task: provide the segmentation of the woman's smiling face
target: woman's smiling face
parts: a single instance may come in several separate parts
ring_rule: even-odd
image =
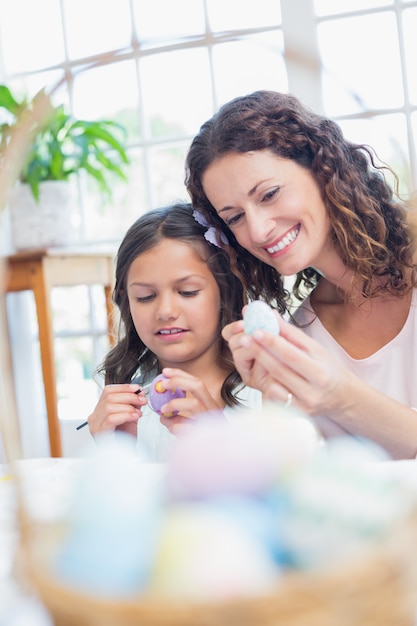
[[[218,214],[232,231],[240,245],[260,260],[275,268],[282,275],[292,275],[308,267],[320,268],[325,263],[328,251],[333,256],[334,250],[329,238],[330,222],[318,185],[310,171],[292,160],[279,157],[268,149],[244,153],[229,153],[215,160],[205,171],[202,180],[204,192]]]

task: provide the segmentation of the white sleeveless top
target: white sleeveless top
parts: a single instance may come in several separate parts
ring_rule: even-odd
[[[372,355],[363,359],[354,359],[342,348],[325,328],[312,309],[309,297],[300,305],[294,315],[294,319],[300,324],[312,323],[302,329],[305,333],[316,340],[332,353],[337,355],[345,366],[355,374],[370,385],[390,397],[409,407],[417,408],[417,289],[414,289],[408,317],[401,331],[389,342]]]

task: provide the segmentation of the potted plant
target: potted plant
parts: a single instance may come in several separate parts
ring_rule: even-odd
[[[99,192],[111,199],[111,175],[126,181],[125,167],[129,162],[125,145],[126,131],[120,124],[111,120],[90,121],[77,119],[65,111],[64,105],[51,108],[46,121],[39,123],[39,127],[35,129],[34,138],[20,173],[18,186],[13,193],[9,202],[13,235],[16,249],[22,248],[61,245],[67,241],[61,241],[62,236],[67,239],[69,228],[71,195],[68,184],[77,172],[85,172],[97,185]],[[34,101],[26,98],[18,100],[7,86],[0,84],[0,110],[2,109],[4,120],[0,125],[0,150],[8,141],[13,128],[17,125],[23,112],[32,106]],[[58,212],[47,227],[38,221],[46,215],[50,215],[53,208]],[[52,194],[52,205],[45,209],[43,203]],[[23,203],[17,204],[17,195],[24,196]],[[28,214],[28,223],[23,224],[23,214]],[[39,241],[41,235],[46,236],[43,241]]]

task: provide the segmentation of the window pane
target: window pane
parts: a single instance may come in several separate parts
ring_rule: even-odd
[[[73,99],[73,111],[78,118],[91,119],[107,118],[118,121],[127,126],[130,140],[139,137],[138,90],[135,63],[131,61],[123,61],[79,73],[74,80]]]
[[[363,120],[345,120],[339,122],[347,138],[355,143],[368,144],[375,150],[379,158],[390,166],[400,179],[400,189],[402,193],[408,193],[411,188],[411,175],[409,163],[410,163],[408,147],[406,120],[404,115],[400,114],[394,114],[392,115],[383,115]],[[387,178],[392,183],[393,179]]]
[[[404,101],[400,59],[395,16],[393,11],[335,20],[318,25],[319,43],[323,65],[323,94],[326,113],[331,116],[342,115],[372,109],[388,108],[401,106]]]
[[[56,338],[54,344],[57,368],[57,389],[59,401],[58,408],[60,419],[80,419],[85,413],[84,405],[92,396],[97,397],[97,385],[92,379],[93,373],[97,366],[94,357],[93,341],[91,337],[71,337],[66,338]],[[84,383],[87,379],[88,384]]]
[[[51,298],[53,314],[53,324],[55,332],[66,331],[84,331],[88,330],[90,325],[89,318],[89,314],[90,308],[89,304],[88,287],[84,285],[70,287],[57,287],[52,290]]]
[[[148,135],[155,138],[180,137],[187,134],[194,134],[204,120],[212,115],[212,98],[210,74],[207,49],[190,49],[152,55],[142,59],[140,66],[140,73],[143,97],[143,107],[147,128]]]
[[[178,200],[184,200],[189,201],[189,197],[184,185],[184,166],[186,150],[189,146],[179,145],[179,146],[162,149],[151,149],[149,158],[151,186],[153,194],[152,201],[153,207],[169,204]]]
[[[89,288],[90,290],[90,294],[92,301],[91,315],[93,320],[92,323],[95,329],[100,328],[107,333],[107,314],[105,294],[104,289],[102,285],[93,285]]]
[[[142,0],[134,0],[134,21],[140,44],[147,48],[163,41],[173,41],[187,36],[200,35],[205,32],[204,8],[203,0],[154,0],[146,3]]]
[[[81,58],[111,50],[115,50],[129,46],[131,42],[131,30],[129,0],[72,0],[64,0],[67,41],[70,59]]]
[[[288,84],[286,68],[283,57],[283,41],[282,32],[278,30],[272,33],[254,36],[230,43],[218,44],[213,47],[213,63],[215,88],[218,102],[223,103],[237,96],[252,92],[258,89],[267,89],[283,91],[288,91]]]
[[[249,28],[256,28],[264,26],[272,26],[281,24],[281,12],[279,0],[258,0],[251,2],[247,2],[240,0],[207,0],[210,29],[213,31],[220,31],[235,30]]]
[[[314,9],[316,14],[320,16],[327,15],[334,15],[346,12],[369,9],[392,5],[395,0],[318,0],[314,0]]]
[[[417,20],[417,8],[413,8],[403,11],[403,21],[404,41],[406,56],[406,63],[408,82],[409,96],[411,101],[415,104],[417,104],[417,76],[415,60],[417,56],[417,44],[416,40]]]
[[[60,70],[52,70],[45,72],[18,77],[7,82],[8,85],[14,94],[32,97],[44,87],[48,92],[56,87],[63,77],[63,72]],[[52,95],[52,100],[55,105],[64,104],[68,107],[69,99],[67,85],[65,81]]]
[[[417,111],[416,111],[411,115],[412,133],[413,139],[412,141],[414,149],[416,148],[417,140]],[[413,192],[417,193],[417,171],[415,171],[414,174],[414,185],[412,188]],[[417,198],[416,200],[416,210],[417,208]]]
[[[1,3],[1,11],[0,32],[5,69],[6,73],[15,73],[34,70],[54,65],[64,60],[63,38],[60,5],[56,0],[38,0],[34,1],[22,0],[14,0]]]
[[[84,221],[83,225],[85,238],[89,241],[119,241],[136,218],[151,207],[147,197],[145,178],[145,173],[141,151],[132,149],[129,154],[131,159],[131,163],[128,169],[128,179],[127,183],[115,179],[112,185],[113,199],[106,203],[97,192],[97,188],[88,181],[83,180],[84,214]]]

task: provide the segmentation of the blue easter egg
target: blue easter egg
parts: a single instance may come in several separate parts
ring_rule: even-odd
[[[244,315],[244,332],[249,335],[253,335],[256,330],[262,330],[275,335],[279,335],[279,323],[277,318],[273,311],[264,301],[257,300],[250,303],[247,308]]]

